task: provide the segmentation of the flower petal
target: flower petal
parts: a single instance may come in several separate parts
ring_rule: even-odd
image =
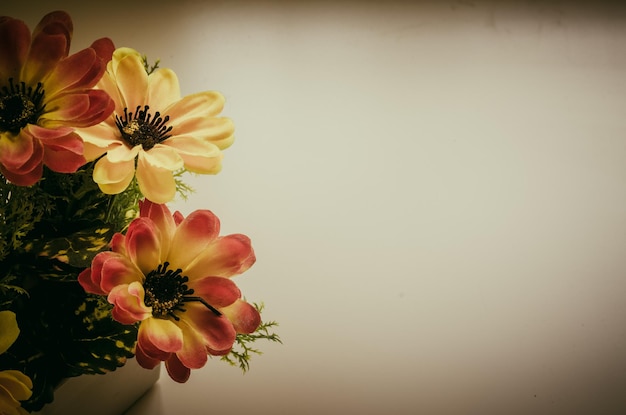
[[[176,193],[176,186],[172,171],[162,168],[156,167],[147,162],[144,156],[145,152],[140,152],[138,158],[136,176],[140,191],[146,198],[156,203],[165,203],[171,201],[174,197]]]
[[[165,366],[168,373],[171,378],[175,381],[179,383],[185,383],[189,379],[190,375],[190,369],[185,366],[176,356],[175,354],[171,354],[173,355],[165,361]]]
[[[133,282],[143,282],[144,277],[140,270],[125,256],[123,255],[112,253],[114,255],[109,255],[105,257],[101,267],[101,277],[100,286],[104,292],[108,293],[116,286],[124,284],[130,284]]]
[[[63,59],[56,65],[53,71],[46,80],[46,95],[54,98],[58,94],[68,90],[90,88],[94,86],[101,77],[106,68],[105,64],[96,53],[95,49],[86,48]]]
[[[231,305],[241,297],[241,293],[239,289],[233,281],[229,279],[221,277],[212,277],[211,276],[189,281],[189,288],[194,289],[194,295],[201,297],[209,304],[214,307],[219,308],[225,307]]]
[[[166,252],[161,252],[161,238],[160,231],[152,221],[147,218],[140,217],[132,221],[128,228],[126,235],[126,250],[130,259],[141,271],[143,275],[147,275],[158,267],[165,259]]]
[[[138,341],[141,345],[142,349],[150,356],[154,357],[152,353],[157,353],[161,352],[172,353],[178,352],[183,347],[183,337],[182,330],[171,320],[156,318],[149,318],[141,322],[138,334]]]
[[[35,143],[34,137],[26,131],[22,130],[19,134],[15,135],[7,132],[5,133],[0,133],[0,164],[4,165],[9,171],[19,170],[32,159],[35,152],[34,147],[40,143]],[[41,149],[40,157],[37,161],[40,163],[43,156],[43,149]]]
[[[96,162],[93,173],[93,179],[99,186],[102,192],[108,194],[118,194],[125,190],[129,185],[135,173],[133,160],[117,163],[111,163],[106,155]]]
[[[94,49],[97,55],[104,63],[108,63],[112,59],[112,55],[115,49],[114,44],[110,38],[104,38],[98,39],[91,44],[90,48]]]
[[[176,225],[171,213],[165,204],[155,204],[148,200],[139,201],[140,212],[140,216],[148,218],[153,221],[157,228],[159,229],[161,237],[161,250],[169,256],[169,251],[173,236],[176,230]]]
[[[163,146],[168,146],[174,148],[177,153],[184,163],[184,168],[194,173],[205,174],[217,174],[221,169],[221,161],[223,157],[222,153],[215,145],[190,137],[175,136],[162,143]]]
[[[216,91],[205,91],[188,95],[173,104],[163,112],[170,116],[170,124],[172,127],[179,125],[180,121],[186,118],[203,117],[210,117],[218,115],[222,111],[225,100],[223,95]]]
[[[142,150],[141,145],[137,145],[131,148],[126,145],[120,145],[111,148],[107,153],[107,157],[111,163],[116,163],[133,161]]]
[[[207,363],[208,358],[203,337],[190,326],[182,320],[177,325],[182,329],[184,341],[183,346],[176,354],[181,363],[186,367],[192,369],[197,369],[202,367]]]
[[[186,270],[189,263],[204,250],[212,242],[219,236],[220,224],[218,217],[208,210],[196,210],[190,214],[179,224],[173,237],[168,259],[175,266]]]
[[[177,123],[172,123],[176,136],[191,136],[198,139],[212,143],[222,150],[228,148],[234,141],[234,124],[230,118],[222,117],[185,117],[181,119],[176,119]]]
[[[79,274],[78,279],[79,284],[81,285],[86,292],[95,294],[104,295],[108,294],[108,292],[103,290],[101,286],[102,274],[102,269],[105,262],[112,257],[119,256],[115,252],[105,251],[96,254],[92,261],[91,267],[84,270]]]
[[[252,266],[256,259],[250,240],[247,236],[240,234],[233,234],[228,236],[220,237],[202,251],[185,269],[186,275],[191,279],[209,276],[231,277],[244,272]]]
[[[146,96],[148,81],[148,76],[143,65],[141,57],[137,52],[127,48],[121,48],[116,50],[113,54],[112,62],[114,66],[115,77],[120,94],[124,104],[121,108],[128,108],[128,110],[134,112],[137,107],[142,107],[147,103]]]
[[[125,235],[124,235],[120,233],[115,233],[111,239],[110,244],[111,250],[114,252],[127,256],[127,254],[125,244]]]
[[[256,308],[250,304],[240,299],[225,308],[220,308],[219,311],[223,313],[233,325],[237,333],[241,333],[248,334],[252,333],[257,329],[261,322],[261,318],[260,314]]]
[[[156,144],[151,150],[142,152],[142,155],[146,162],[152,166],[163,169],[174,171],[182,168],[184,164],[182,159],[174,148],[160,144]]]
[[[14,370],[5,370],[0,372],[0,388],[8,391],[12,398],[19,401],[27,400],[32,394],[31,390],[33,386],[31,379],[20,371]]]
[[[46,107],[47,111],[41,115],[38,122],[42,126],[49,128],[53,128],[61,126],[66,126],[74,128],[80,128],[93,126],[103,121],[110,116],[114,109],[115,104],[106,92],[99,90],[86,90],[79,92],[59,95],[55,98],[48,101]]]
[[[236,337],[236,332],[231,322],[224,315],[218,316],[213,312],[200,303],[195,303],[187,302],[185,305],[186,311],[180,315],[180,318],[190,325],[193,329],[200,333],[204,339],[208,348],[219,352],[231,349]]]
[[[40,81],[45,80],[49,74],[63,57],[67,56],[69,52],[73,26],[70,16],[66,12],[60,11],[55,11],[44,16],[33,32],[31,45],[27,59],[23,67],[21,79],[30,85],[35,85]]]
[[[134,282],[130,284],[118,285],[112,289],[107,298],[109,302],[114,305],[112,312],[112,317],[117,321],[123,324],[133,324],[139,321],[144,321],[151,318],[152,314],[152,309],[146,306],[144,302],[145,292],[140,282]]]
[[[6,352],[9,348],[16,340],[20,332],[17,322],[15,313],[11,311],[6,310],[4,311],[0,311],[0,333],[3,333],[0,337],[0,354]]]
[[[6,16],[0,17],[0,39],[3,39],[0,43],[0,78],[3,79],[15,78],[19,79],[20,71],[26,59],[30,45],[31,39],[31,34],[26,24],[22,21]]]
[[[141,347],[140,343],[137,343],[135,351],[135,357],[140,366],[146,369],[152,369],[156,367],[162,360],[151,357],[146,354]]]
[[[151,104],[149,105],[156,110],[161,112],[173,102],[180,100],[180,90],[178,78],[172,70],[165,68],[154,71],[148,78],[147,97],[147,102]],[[165,116],[169,114],[161,114]]]
[[[26,130],[22,130],[16,137],[8,133],[0,133],[0,170],[5,177],[14,184],[22,186],[28,186],[34,184],[41,178],[43,171],[43,166],[44,148],[41,142],[30,134]]]
[[[64,173],[72,173],[85,163],[85,159],[82,154],[83,152],[83,142],[81,138],[69,128],[62,128],[50,129],[44,128],[34,125],[28,125],[28,131],[44,145],[44,153],[43,162],[53,171]]]

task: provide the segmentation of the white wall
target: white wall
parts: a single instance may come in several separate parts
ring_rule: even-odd
[[[193,179],[198,190],[188,202],[174,205],[183,212],[209,207],[222,218],[224,233],[241,232],[252,236],[258,264],[236,280],[249,300],[266,302],[265,318],[279,321],[284,345],[258,343],[265,355],[254,359],[247,375],[214,359],[182,386],[163,377],[152,392],[128,414],[455,414],[614,414],[626,412],[626,119],[626,8],[604,1],[573,3],[552,1],[306,2],[254,1],[243,2],[161,1],[95,2],[59,1],[33,5],[14,0],[0,11],[34,24],[44,12],[63,7],[74,16],[76,47],[87,46],[95,37],[109,36],[120,46],[132,46],[178,72],[184,93],[216,88],[227,96],[226,114],[236,122],[237,142],[225,152],[224,170],[218,176]]]

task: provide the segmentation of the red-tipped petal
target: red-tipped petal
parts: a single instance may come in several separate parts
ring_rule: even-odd
[[[190,279],[208,276],[213,276],[230,277],[242,273],[251,267],[254,263],[256,259],[250,240],[247,236],[239,234],[233,234],[227,236],[221,237],[216,240],[201,253],[185,270],[186,274]]]
[[[180,267],[185,267],[209,245],[213,241],[218,237],[220,228],[220,223],[218,218],[211,212],[207,210],[196,210],[186,217],[178,226],[174,235],[168,258],[170,259],[172,263],[179,264]]]
[[[179,322],[179,326],[183,331],[183,335],[184,341],[182,349],[176,353],[177,356],[183,365],[191,369],[197,369],[203,367],[206,363],[208,359],[205,345],[203,337],[190,326],[183,321]]]
[[[126,234],[126,250],[130,258],[145,275],[156,269],[163,261],[160,242],[160,232],[153,222],[147,218],[140,217],[134,220],[131,223]]]
[[[162,360],[153,358],[145,354],[141,347],[140,343],[137,343],[135,351],[135,357],[140,366],[146,369],[152,369],[159,365]]]
[[[112,59],[112,55],[115,49],[115,45],[111,39],[106,37],[95,40],[90,47],[94,50],[99,58],[106,64]]]
[[[70,16],[66,12],[56,11],[48,14],[42,19],[33,32],[31,47],[28,56],[27,61],[23,67],[22,78],[27,84],[35,84],[40,81],[46,79],[49,74],[61,59],[68,55],[69,51],[73,27]]]
[[[175,381],[179,383],[185,383],[189,379],[190,375],[190,369],[184,366],[181,361],[177,358],[175,354],[172,354],[165,362],[165,366],[168,373],[171,378]]]
[[[30,45],[31,39],[31,35],[30,31],[24,22],[7,16],[2,16],[0,19],[0,45],[0,78],[6,79],[13,78],[18,78],[22,67],[26,59]]]
[[[239,289],[233,281],[229,279],[221,277],[215,277],[209,276],[198,279],[189,281],[189,288],[194,289],[194,295],[202,298],[208,303],[214,307],[225,307],[231,305],[241,297],[241,293]]]
[[[224,316],[218,316],[213,312],[200,303],[193,303],[187,302],[185,305],[187,311],[179,316],[183,319],[192,327],[203,336],[207,347],[217,351],[231,349],[236,337],[236,332],[231,322]]]
[[[242,300],[238,300],[230,306],[224,308],[220,308],[220,310],[231,322],[238,333],[243,333],[247,334],[252,333],[257,329],[261,322],[261,317],[257,309],[250,304]]]
[[[183,345],[183,337],[182,330],[172,321],[166,319],[154,318],[148,318],[141,323],[138,335],[138,340],[141,344],[142,349],[150,356],[157,357],[163,353],[174,353],[179,351]]]

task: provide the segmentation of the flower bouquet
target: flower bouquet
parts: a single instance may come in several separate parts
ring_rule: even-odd
[[[281,341],[271,330],[277,323],[261,321],[262,306],[245,301],[232,278],[252,267],[256,259],[249,238],[243,234],[220,235],[220,221],[210,210],[196,210],[185,217],[165,205],[179,195],[184,197],[191,189],[183,182],[183,173],[216,174],[221,170],[222,151],[233,143],[233,122],[220,116],[225,100],[219,92],[207,91],[181,97],[176,73],[148,63],[147,58],[131,48],[116,48],[109,38],[96,39],[89,48],[70,54],[73,24],[69,14],[58,10],[43,17],[32,33],[22,20],[0,16],[0,244],[0,414],[21,414],[38,410],[53,401],[55,388],[66,378],[114,371],[133,357],[142,368],[151,369],[164,362],[168,375],[177,382],[186,382],[192,369],[204,367],[210,355],[247,370],[251,354],[260,353],[249,345],[257,339]]]

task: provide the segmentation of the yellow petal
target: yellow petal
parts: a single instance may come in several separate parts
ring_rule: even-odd
[[[32,394],[31,390],[33,386],[31,379],[20,371],[14,370],[6,370],[4,371],[0,371],[0,386],[7,390],[15,400],[22,401],[28,399]]]
[[[94,167],[93,177],[94,181],[98,184],[103,193],[110,194],[116,194],[120,193],[126,189],[130,183],[135,173],[134,164],[134,160],[117,163],[111,163],[108,158],[108,156],[105,156],[99,160]]]
[[[180,99],[180,89],[178,79],[175,73],[169,69],[159,69],[151,74],[148,78],[148,82],[147,103],[156,111],[162,111],[170,105]]]
[[[146,97],[148,77],[142,62],[141,57],[133,54],[126,54],[117,64],[115,75],[120,94],[123,98],[125,105],[130,112],[135,112],[137,106],[143,107],[146,103]]]
[[[185,96],[181,99],[166,109],[165,113],[171,117],[171,125],[175,125],[178,119],[182,120],[186,118],[200,117],[212,117],[217,115],[222,111],[225,100],[222,94],[216,91],[206,91]]]
[[[183,167],[183,160],[174,147],[158,144],[148,151],[142,152],[142,155],[149,164],[156,167],[166,169],[172,171],[177,170]]]
[[[176,186],[172,171],[162,168],[154,166],[147,162],[145,156],[146,152],[140,152],[138,158],[136,176],[140,191],[150,201],[160,204],[170,202],[174,198],[176,191]]]
[[[17,322],[15,313],[11,311],[6,310],[4,311],[0,311],[0,354],[6,352],[10,346],[14,343],[18,336],[20,331]]]

